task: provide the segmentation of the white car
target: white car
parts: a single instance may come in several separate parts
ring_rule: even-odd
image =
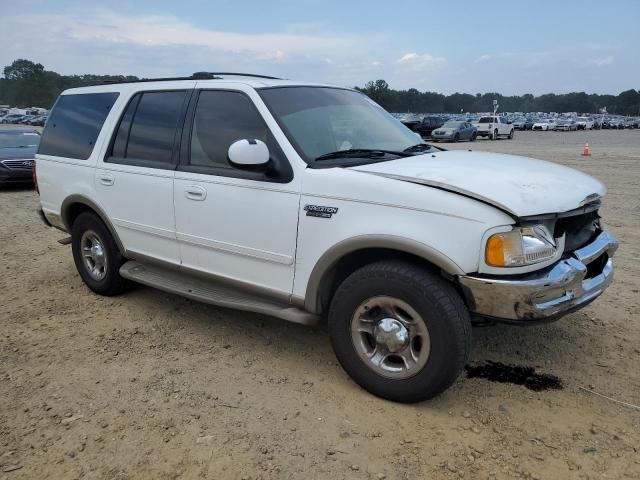
[[[594,120],[590,117],[577,117],[576,122],[576,126],[578,130],[592,130],[594,127]]]
[[[56,102],[41,139],[34,172],[43,222],[68,233],[78,274],[89,288],[100,295],[117,295],[136,282],[203,302],[265,314],[308,325],[327,319],[329,335],[338,360],[357,383],[374,394],[396,401],[413,402],[436,396],[454,382],[470,355],[472,321],[479,318],[524,325],[552,320],[590,303],[612,282],[616,239],[601,227],[598,211],[606,188],[585,173],[552,163],[510,155],[468,151],[443,151],[427,144],[370,99],[354,90],[257,76],[200,73],[191,77],[84,87],[65,91]]]
[[[542,119],[544,120],[539,120],[534,123],[532,129],[534,131],[538,130],[539,131],[544,131],[553,130],[556,128],[556,124],[555,120],[551,119]]]
[[[476,135],[479,137],[487,137],[493,140],[497,140],[500,136],[512,139],[514,138],[514,133],[515,129],[513,124],[509,123],[507,119],[497,116],[483,116],[478,121],[473,123],[477,130]]]

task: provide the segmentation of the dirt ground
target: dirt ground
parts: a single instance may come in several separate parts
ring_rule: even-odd
[[[446,146],[523,154],[569,165],[599,177],[610,189],[602,212],[607,226],[620,238],[615,284],[594,304],[553,324],[530,328],[504,327],[474,328],[472,364],[490,360],[535,367],[539,372],[558,375],[565,389],[534,392],[520,386],[462,377],[441,397],[418,405],[402,405],[380,400],[357,387],[336,363],[325,328],[312,329],[257,315],[211,307],[143,287],[117,298],[102,298],[88,291],[76,273],[69,248],[56,243],[64,234],[43,226],[36,215],[37,195],[29,189],[3,188],[0,197],[0,479],[371,479],[508,479],[640,479],[640,411],[583,391],[581,386],[631,404],[640,405],[640,130],[622,131],[517,133],[515,140],[481,141]],[[585,140],[591,141],[592,157],[580,157]]]

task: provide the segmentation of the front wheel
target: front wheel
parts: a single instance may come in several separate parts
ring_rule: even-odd
[[[497,140],[498,138],[498,130],[496,130],[498,129],[494,130],[491,136],[491,140]]]
[[[419,266],[403,261],[381,261],[366,266],[353,273],[341,284],[332,300],[329,312],[329,332],[334,351],[342,367],[361,387],[382,398],[400,402],[415,402],[432,398],[447,389],[460,374],[469,356],[471,341],[471,324],[468,312],[460,296],[451,285],[437,275]]]
[[[508,138],[511,140],[514,138],[514,130],[512,129],[509,134]]]

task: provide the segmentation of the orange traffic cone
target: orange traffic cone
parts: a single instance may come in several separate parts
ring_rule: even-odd
[[[589,144],[590,143],[586,142],[583,151],[582,156],[590,156],[590,149]]]

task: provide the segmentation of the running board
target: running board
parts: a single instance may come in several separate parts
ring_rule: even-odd
[[[205,303],[228,308],[258,313],[305,325],[314,325],[318,323],[319,317],[288,304],[280,303],[231,287],[203,279],[174,269],[141,263],[136,261],[129,261],[120,268],[120,275],[129,280],[167,292]]]

